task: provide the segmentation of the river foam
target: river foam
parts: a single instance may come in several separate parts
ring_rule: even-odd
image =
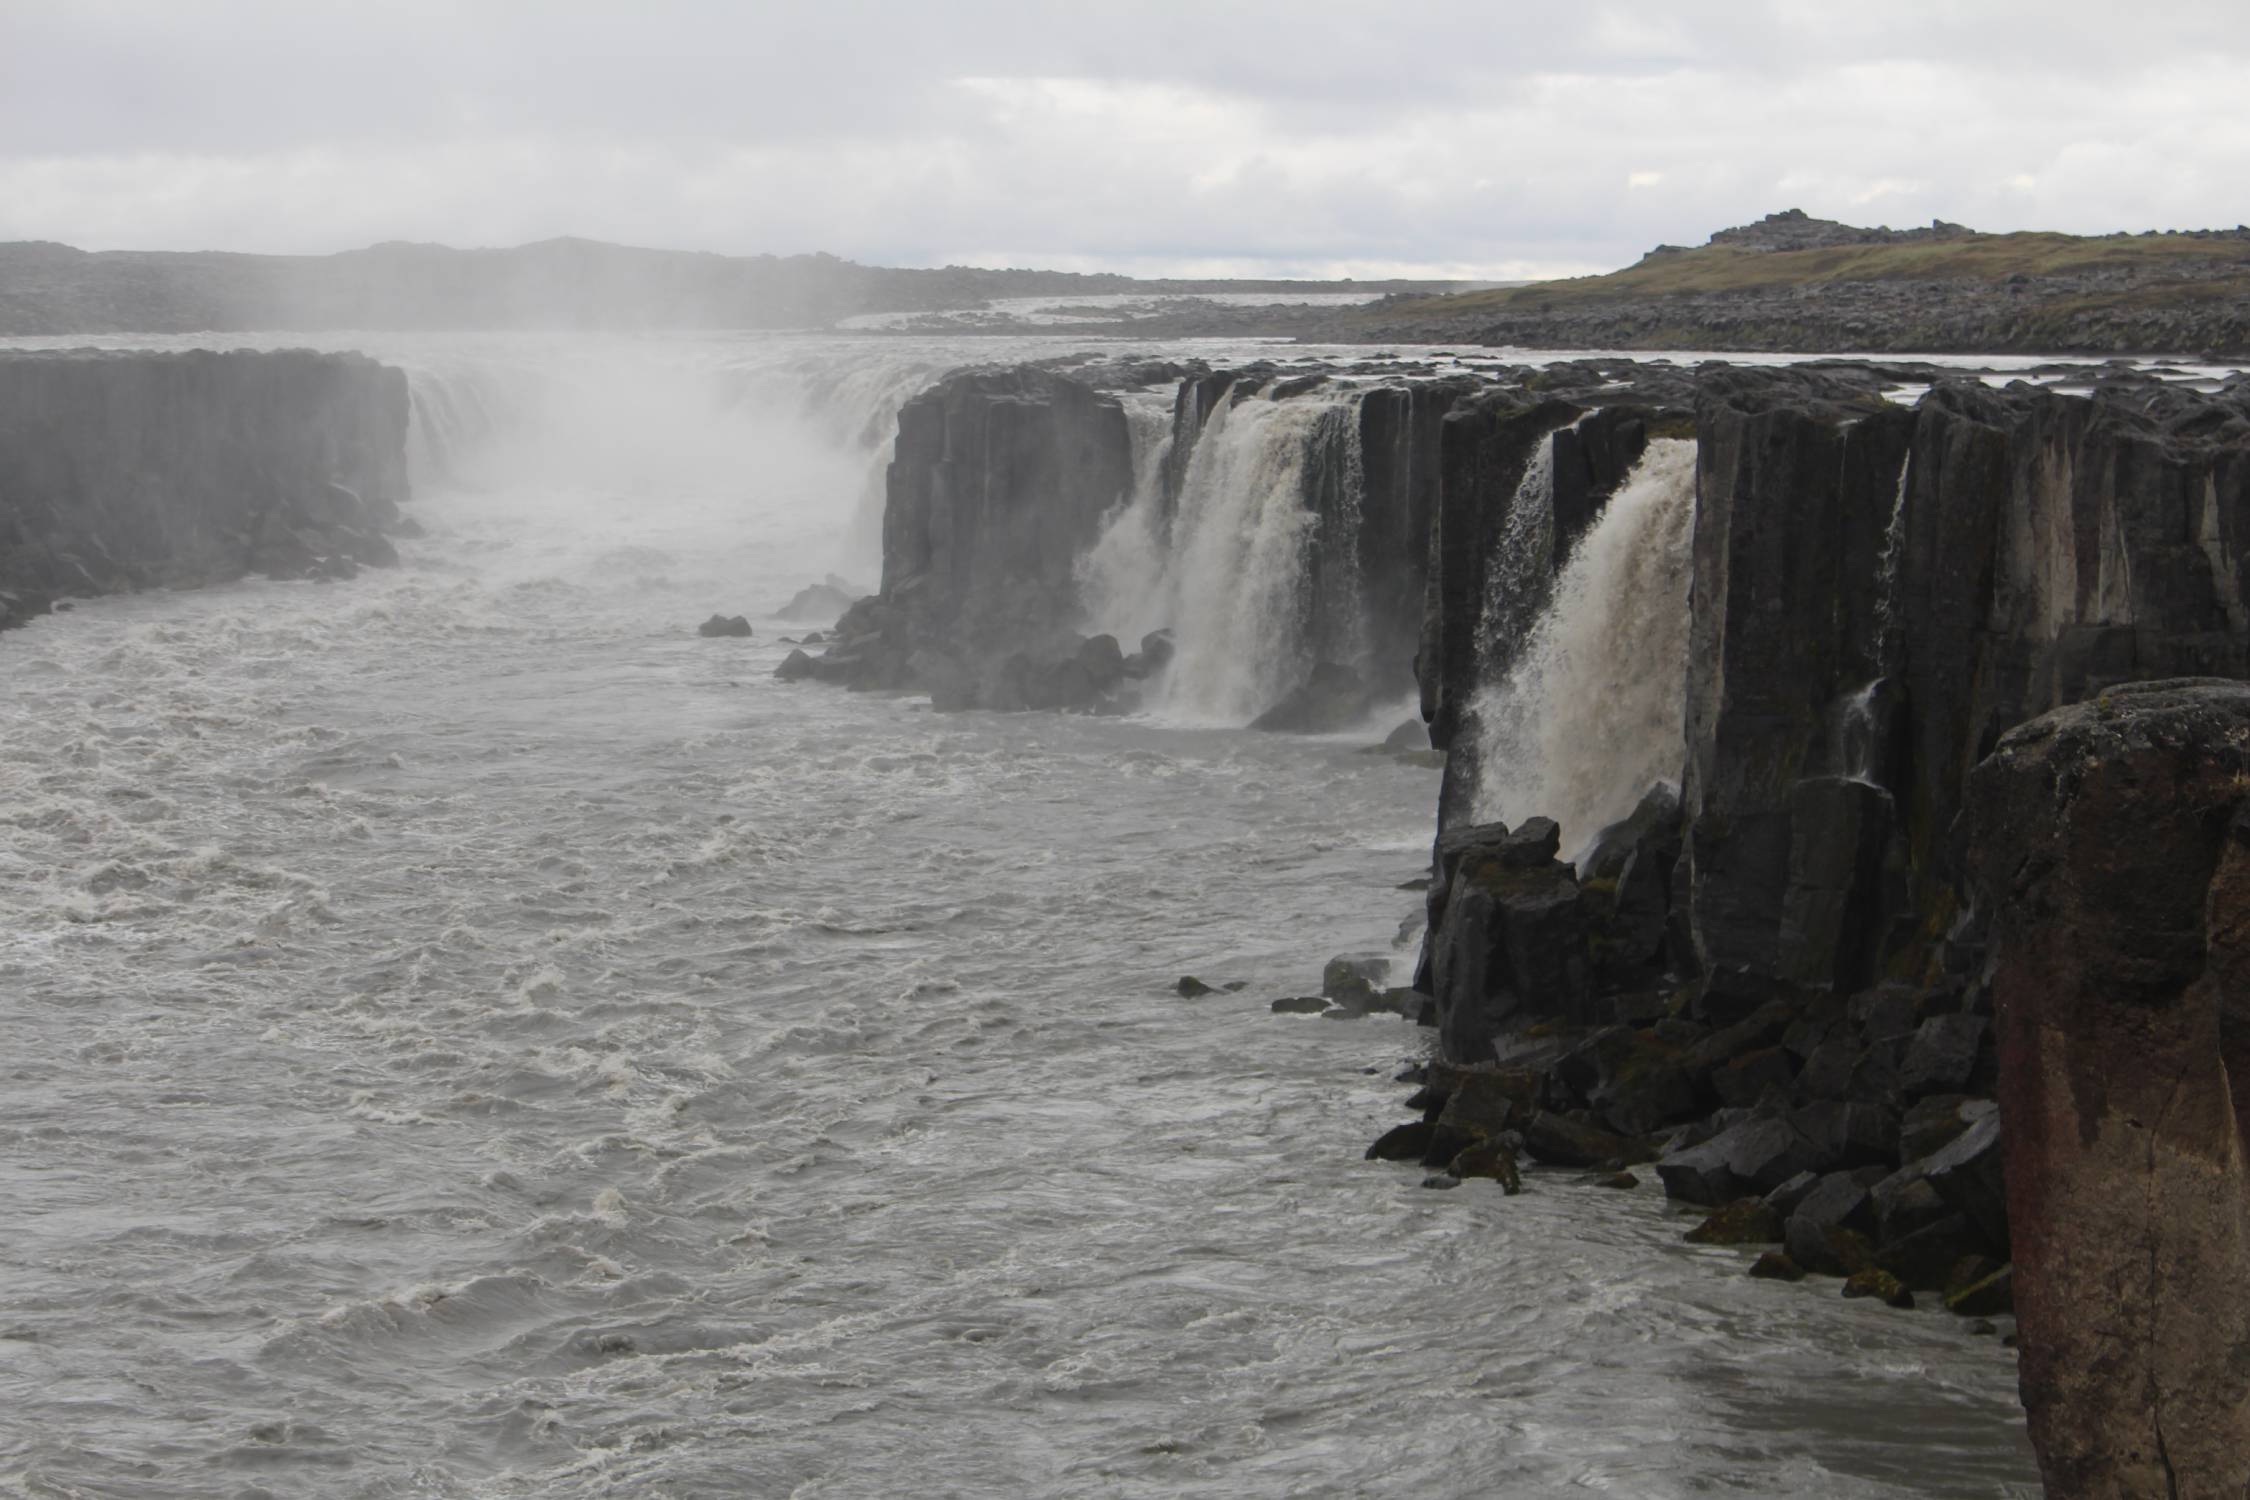
[[[876,453],[852,421],[735,424],[721,401],[703,436],[591,465],[457,466],[424,482],[403,564],[344,585],[262,583],[95,601],[0,638],[0,1052],[8,1077],[0,1161],[10,1215],[0,1326],[0,1482],[20,1494],[215,1496],[1555,1495],[1998,1496],[2036,1494],[2006,1353],[1948,1320],[1744,1279],[1738,1252],[1687,1247],[1653,1187],[1612,1195],[1537,1171],[1525,1196],[1423,1190],[1416,1170],[1359,1160],[1366,1140],[1400,1117],[1393,1074],[1421,1037],[1401,1022],[1274,1017],[1265,1000],[1305,989],[1333,951],[1392,948],[1426,855],[1436,776],[1346,744],[1075,716],[932,715],[917,701],[777,683],[783,599],[836,561]],[[717,608],[753,617],[755,640],[699,640],[692,623]],[[723,371],[730,353],[699,343],[644,356]],[[1183,971],[1250,987],[1189,1002],[1171,990]],[[861,358],[841,341],[807,341],[802,367]]]

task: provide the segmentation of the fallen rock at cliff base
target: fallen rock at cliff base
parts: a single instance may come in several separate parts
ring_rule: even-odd
[[[707,638],[750,638],[754,631],[744,616],[727,617],[715,613],[698,626],[698,635]]]
[[[1916,1304],[1912,1293],[1890,1274],[1878,1268],[1868,1268],[1854,1273],[1846,1279],[1841,1295],[1848,1299],[1871,1298],[1883,1301],[1886,1305],[1903,1310],[1912,1310]]]
[[[1434,1128],[1432,1122],[1419,1120],[1391,1128],[1370,1145],[1365,1153],[1366,1159],[1390,1161],[1421,1161],[1428,1153]]]
[[[1977,1120],[1957,1138],[1921,1164],[1923,1177],[1945,1203],[1975,1224],[1993,1248],[2006,1251],[2009,1239],[2001,1117],[1994,1111]]]
[[[1785,1240],[1791,1258],[1810,1272],[1847,1276],[1873,1263],[1871,1236],[1877,1224],[1868,1184],[1855,1172],[1834,1172],[1823,1177],[1789,1217]]]
[[[1783,1219],[1771,1206],[1758,1198],[1743,1198],[1722,1206],[1682,1236],[1688,1243],[1727,1246],[1781,1243],[1784,1233]]]
[[[1945,1300],[1948,1310],[1965,1317],[1991,1317],[2009,1314],[2014,1311],[2012,1266],[2005,1266],[1990,1275],[1948,1295]]]
[[[1810,1145],[1784,1120],[1767,1118],[1741,1121],[1700,1145],[1662,1157],[1655,1166],[1668,1196],[1690,1203],[1714,1207],[1742,1196],[1770,1191],[1809,1167],[1815,1157]]]
[[[1804,1280],[1807,1273],[1793,1262],[1783,1251],[1767,1251],[1760,1254],[1750,1267],[1747,1274],[1752,1278],[1796,1282]]]
[[[1622,1137],[1593,1125],[1543,1110],[1535,1111],[1521,1129],[1527,1152],[1545,1165],[1586,1168],[1627,1166],[1653,1159],[1654,1153],[1642,1142]]]
[[[841,578],[831,575],[823,582],[811,585],[801,590],[775,612],[777,617],[790,620],[833,621],[843,615],[857,598],[870,591],[856,588]]]

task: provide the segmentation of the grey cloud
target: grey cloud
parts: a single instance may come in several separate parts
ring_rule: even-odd
[[[2110,5],[1601,4],[1575,7],[1452,3],[1022,4],[471,4],[86,3],[0,0],[0,235],[107,245],[325,251],[387,237],[504,244],[561,232],[731,252],[824,249],[876,262],[1008,258],[1054,264],[1321,270],[1413,266],[1524,272],[1593,268],[1791,203],[1842,218],[2089,230],[2249,219],[2250,132],[2235,122],[2249,46],[2231,7],[2196,2],[2145,7],[2125,26]]]

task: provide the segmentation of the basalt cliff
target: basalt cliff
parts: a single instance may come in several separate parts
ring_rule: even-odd
[[[403,374],[360,356],[308,352],[167,353],[79,351],[0,353],[0,627],[21,623],[63,599],[157,587],[188,587],[258,574],[279,578],[332,578],[397,558],[385,532],[405,525],[398,507],[407,497],[408,392]]]
[[[1651,1165],[1670,1198],[1711,1212],[1696,1237],[1769,1248],[1755,1274],[1843,1276],[1846,1292],[1904,1304],[1934,1294],[1971,1320],[2023,1309],[2024,1387],[2053,1494],[2163,1494],[2103,1475],[2194,1472],[2178,1493],[2239,1493],[2242,1478],[2183,1429],[2234,1431],[2250,1334],[2189,1309],[2233,1298],[2243,1240],[2242,1140],[2227,1074],[2245,1001],[2233,954],[2244,731],[2236,681],[2250,674],[2250,386],[2085,369],[2039,385],[1846,363],[1786,370],[1601,361],[1543,367],[1023,368],[956,375],[909,407],[891,472],[883,590],[850,611],[826,657],[793,656],[784,674],[931,694],[938,707],[1124,709],[1137,703],[1272,729],[1380,728],[1386,706],[1418,700],[1421,726],[1390,746],[1444,757],[1425,929],[1411,984],[1373,964],[1331,966],[1331,1007],[1402,1010],[1435,1029],[1411,1118],[1370,1154],[1516,1185],[1516,1159],[1612,1174]],[[2155,1289],[2121,1304],[2099,1270],[2154,1265]],[[2088,1364],[2142,1373],[2125,1396],[2082,1375]]]

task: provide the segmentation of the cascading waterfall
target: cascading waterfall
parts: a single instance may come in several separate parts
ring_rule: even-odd
[[[1161,461],[1136,469],[1135,496],[1096,545],[1081,576],[1087,579],[1092,627],[1135,641],[1144,629],[1170,626],[1177,651],[1157,690],[1163,711],[1193,721],[1239,725],[1254,719],[1298,684],[1312,663],[1310,551],[1321,524],[1310,486],[1332,444],[1319,443],[1325,424],[1356,408],[1356,391],[1329,388],[1277,400],[1265,394],[1224,402],[1209,416],[1180,470],[1179,492],[1159,536]],[[1339,553],[1357,551],[1357,536],[1335,538]]]
[[[1571,554],[1542,613],[1504,679],[1488,685],[1479,700],[1481,769],[1476,815],[1481,821],[1547,815],[1560,823],[1567,850],[1580,850],[1602,827],[1628,814],[1651,782],[1678,779],[1684,757],[1685,686],[1688,644],[1688,593],[1695,508],[1696,447],[1689,439],[1655,439]]]
[[[1902,460],[1879,558],[1874,605],[1875,636],[1870,653],[1875,675],[1860,686],[1841,695],[1831,710],[1832,769],[1835,774],[1873,785],[1879,784],[1876,773],[1882,735],[1881,691],[1892,669],[1892,629],[1895,613],[1895,595],[1902,562],[1907,498],[1912,466],[1911,449]]]
[[[862,466],[855,504],[841,565],[872,577],[881,571],[883,517],[887,501],[887,471],[895,449],[899,413],[906,403],[962,364],[958,354],[915,345],[872,352],[865,348],[795,350],[779,344],[755,357],[737,356],[724,368],[733,407],[748,413],[790,412]]]
[[[1084,608],[1095,628],[1115,635],[1128,652],[1149,632],[1172,625],[1165,585],[1169,530],[1165,475],[1174,440],[1173,404],[1170,391],[1134,391],[1121,394],[1132,447],[1133,486],[1130,495],[1106,521],[1097,542],[1078,563],[1076,572]]]
[[[1478,628],[1477,651],[1481,677],[1488,677],[1504,646],[1524,639],[1550,595],[1553,542],[1554,434],[1548,433],[1536,442],[1511,500],[1507,518],[1486,567],[1486,583]]]
[[[1878,585],[1875,600],[1875,616],[1878,632],[1876,647],[1879,666],[1883,666],[1889,649],[1887,637],[1894,617],[1896,589],[1902,562],[1907,499],[1912,467],[1912,453],[1910,448],[1901,463],[1896,484],[1892,512],[1886,525],[1879,563]]]

